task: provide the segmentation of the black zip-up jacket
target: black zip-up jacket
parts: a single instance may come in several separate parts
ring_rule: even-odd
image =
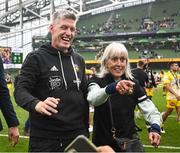
[[[112,122],[110,112],[110,108],[109,103],[111,103],[114,126],[116,129],[116,136],[119,138],[128,138],[133,139],[133,136],[136,132],[136,125],[134,119],[134,112],[135,108],[138,104],[139,103],[148,98],[145,96],[145,92],[143,89],[139,84],[137,80],[133,79],[132,81],[136,84],[133,87],[133,93],[129,95],[128,94],[122,95],[117,92],[117,91],[109,96],[109,97],[106,102],[101,105],[95,107],[94,118],[94,127],[93,136],[92,140],[95,145],[99,146],[107,144],[113,147],[113,138],[111,130],[112,130]],[[104,78],[93,77],[90,79],[89,84],[94,83],[98,84],[101,88],[103,88],[110,84],[114,82],[114,80],[111,74],[107,74]],[[127,80],[127,78],[123,75],[121,79],[123,80]]]
[[[5,79],[4,72],[3,63],[1,57],[0,58],[0,108],[2,112],[8,126],[9,127],[15,127],[19,125],[19,122],[16,116],[16,114],[13,107],[12,102],[11,102],[9,93]],[[1,123],[1,119],[0,122],[0,132],[3,128]]]
[[[144,89],[149,82],[149,79],[147,74],[144,70],[139,68],[134,68],[136,69],[132,69],[133,76],[138,80],[140,85],[141,85]]]
[[[22,66],[20,75],[18,77],[18,81],[15,87],[15,93],[14,93],[17,104],[30,112],[30,120],[31,126],[30,135],[32,136],[50,138],[73,138],[80,134],[87,135],[88,125],[88,118],[89,108],[88,103],[86,99],[87,89],[87,82],[85,72],[85,63],[82,57],[78,54],[74,52],[72,48],[69,48],[68,53],[66,54],[54,48],[48,43],[41,47],[36,51],[29,53],[24,62]],[[61,98],[57,108],[59,113],[48,116],[36,112],[35,108],[36,104],[40,101],[44,101],[48,97]]]

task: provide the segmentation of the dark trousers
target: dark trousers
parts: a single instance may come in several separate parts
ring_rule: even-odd
[[[29,116],[25,123],[24,128],[25,130],[29,130],[30,128],[30,123]]]
[[[50,139],[44,138],[34,137],[30,137],[29,144],[29,152],[64,152],[64,150],[70,142],[72,142],[73,139]]]

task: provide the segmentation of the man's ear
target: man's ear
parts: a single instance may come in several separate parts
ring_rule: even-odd
[[[53,28],[53,25],[51,23],[49,26],[49,31],[51,32]]]

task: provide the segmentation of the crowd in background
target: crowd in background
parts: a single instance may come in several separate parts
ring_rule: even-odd
[[[180,12],[176,12],[178,13],[171,14],[170,16],[164,16],[161,20],[157,20],[156,17],[152,18],[152,17],[145,16],[141,18],[132,19],[128,20],[123,17],[122,18],[120,14],[115,14],[111,19],[109,22],[105,21],[102,23],[98,23],[97,25],[93,24],[91,26],[87,27],[85,25],[81,26],[78,30],[78,35],[90,35],[97,34],[112,33],[116,33],[117,31],[128,32],[133,30],[134,31],[147,31],[151,32],[154,31],[170,29],[172,30],[178,28],[178,21],[175,20],[175,17],[180,16]],[[140,26],[135,28],[133,26],[133,23],[135,23]]]

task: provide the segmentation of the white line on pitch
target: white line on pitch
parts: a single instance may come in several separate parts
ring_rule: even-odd
[[[180,149],[180,147],[170,146],[158,146],[158,148],[162,148],[171,149],[178,149],[176,150]],[[149,145],[142,145],[145,147],[149,148],[153,148],[155,146]],[[21,138],[25,138],[26,139],[30,137],[26,136],[18,136]],[[0,136],[7,137],[8,137],[8,135],[2,134],[0,134]]]
[[[8,135],[4,134],[0,134],[0,136],[4,137],[8,137]],[[26,136],[18,136],[21,138],[25,138],[25,139],[30,137]]]
[[[158,146],[158,148],[163,148],[166,149],[164,148],[169,149],[180,149],[180,147],[170,146]],[[142,145],[145,147],[149,148],[153,148],[155,146],[149,145]]]

